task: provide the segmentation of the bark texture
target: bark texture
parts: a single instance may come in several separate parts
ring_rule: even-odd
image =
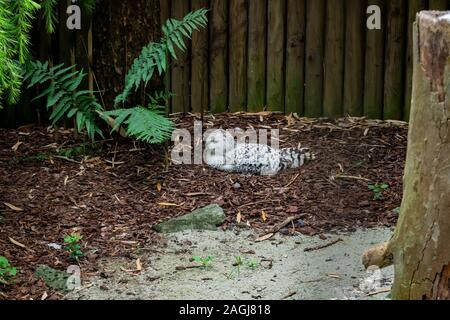
[[[450,141],[450,69],[449,53],[450,45],[450,14],[426,11],[417,15],[414,31],[412,105],[407,157],[404,179],[404,193],[400,217],[395,234],[386,250],[392,252],[395,266],[395,280],[392,291],[392,298],[397,299],[450,299]]]

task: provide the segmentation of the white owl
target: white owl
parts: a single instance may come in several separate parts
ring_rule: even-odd
[[[308,161],[315,159],[314,154],[310,152],[308,148],[299,148],[275,149],[263,144],[245,143],[236,142],[233,135],[228,131],[221,129],[217,129],[208,135],[205,142],[205,152],[204,157],[207,164],[213,168],[223,171],[257,175],[273,175],[284,169],[293,168],[297,168],[303,165]]]

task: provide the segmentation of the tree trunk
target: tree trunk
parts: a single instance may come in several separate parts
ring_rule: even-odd
[[[397,299],[450,299],[450,140],[450,59],[450,18],[443,13],[429,11],[418,14],[414,29],[413,76],[413,84],[412,103],[408,149],[404,179],[404,194],[399,221],[393,238],[389,244],[387,251],[392,253],[395,266],[395,280],[392,291],[392,298]]]

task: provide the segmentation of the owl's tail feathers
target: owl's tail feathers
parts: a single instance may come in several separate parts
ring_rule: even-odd
[[[315,154],[311,152],[309,148],[299,146],[299,147],[295,148],[281,149],[281,164],[283,168],[297,168],[302,166],[306,163],[310,161],[315,160],[316,158]]]
[[[305,164],[305,163],[316,159],[316,157],[314,153],[308,148],[302,147],[298,147],[296,150],[297,154],[297,158],[299,162],[299,166],[301,166]]]

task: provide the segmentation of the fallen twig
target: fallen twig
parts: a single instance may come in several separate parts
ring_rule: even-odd
[[[69,158],[68,157],[60,156],[55,156],[53,157],[59,159],[74,163],[78,164],[82,164],[83,163]]]
[[[315,251],[332,246],[333,245],[342,241],[344,241],[340,238],[326,244],[313,247],[305,248],[304,251],[306,252]]]
[[[290,293],[283,297],[282,296],[282,300],[284,300],[293,296],[297,294],[297,293],[295,290],[294,292],[290,292]]]
[[[276,225],[270,229],[267,233],[268,234],[272,233],[276,233],[286,226],[290,224],[292,222],[303,218],[307,216],[306,214],[299,214],[301,215],[292,216],[288,218],[284,221]]]
[[[269,239],[276,233],[286,226],[293,222],[293,221],[298,220],[307,216],[306,214],[302,214],[300,215],[292,216],[288,218],[282,222],[272,227],[271,229],[267,230],[265,234],[255,239],[256,242],[261,242]]]
[[[384,288],[374,292],[368,293],[367,292],[366,296],[373,296],[384,293],[392,291],[391,290],[390,286],[389,288]]]
[[[368,182],[372,181],[370,179],[358,176],[348,176],[342,175],[338,175],[336,176],[332,176],[333,181],[335,179],[347,179],[360,180]]]
[[[299,173],[283,188],[288,188],[297,180],[300,175],[300,173]]]

